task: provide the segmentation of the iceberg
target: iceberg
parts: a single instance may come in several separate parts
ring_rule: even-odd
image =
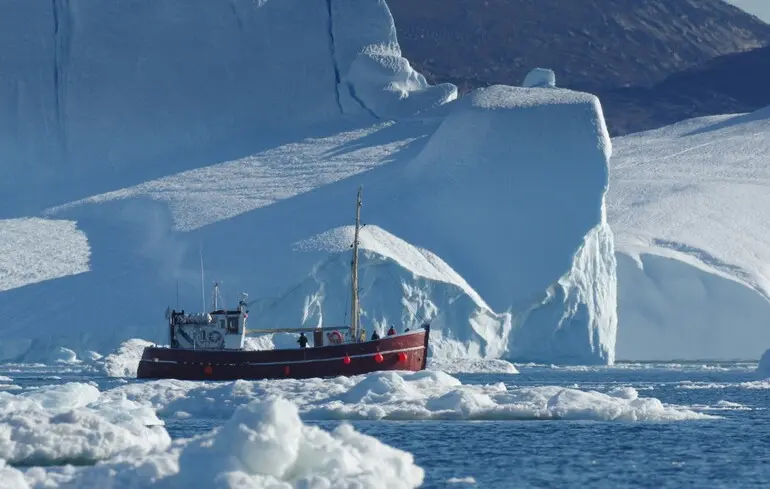
[[[759,364],[757,368],[757,372],[762,375],[770,376],[770,349],[767,349],[762,355],[760,359]]]
[[[616,239],[618,278],[618,315],[620,323],[617,339],[617,357],[624,359],[757,359],[770,342],[770,331],[767,320],[770,315],[770,253],[767,244],[770,239],[770,227],[765,210],[770,206],[770,108],[749,114],[727,115],[693,119],[652,131],[616,138],[613,142],[616,153],[612,161],[612,183],[608,197],[608,217]]]
[[[10,203],[1,210],[13,219],[34,214],[25,231],[32,236],[50,235],[50,223],[67,223],[68,255],[37,258],[39,271],[9,281],[0,303],[6,313],[0,331],[7,339],[0,348],[0,361],[77,361],[109,353],[131,338],[159,344],[166,342],[162,312],[169,306],[193,311],[208,307],[208,281],[219,280],[226,302],[249,292],[252,327],[346,322],[345,253],[340,249],[300,248],[318,237],[344,237],[355,187],[366,186],[364,220],[373,224],[364,259],[366,288],[362,295],[369,330],[393,323],[413,327],[430,320],[436,325],[432,350],[438,362],[459,356],[475,361],[498,359],[558,363],[613,363],[616,319],[614,244],[603,210],[611,146],[597,98],[555,87],[552,72],[539,70],[535,81],[550,88],[489,87],[459,99],[453,85],[430,86],[401,55],[391,14],[382,0],[289,0],[171,3],[95,4],[74,0],[44,6],[13,0],[0,7],[0,50],[13,52],[0,60],[0,95],[14,110],[0,111],[0,147],[8,156],[9,177],[0,184]],[[136,345],[100,361],[111,376],[131,375],[130,352]],[[251,348],[266,348],[289,340],[278,335],[250,341]],[[30,46],[33,34],[46,41]],[[25,256],[14,248],[10,261]]]
[[[398,195],[409,221],[409,228],[392,226],[397,235],[414,244],[430,243],[430,250],[452,265],[496,311],[509,311],[513,316],[513,342],[508,355],[518,361],[546,361],[553,358],[558,363],[613,363],[616,324],[614,237],[607,223],[604,203],[612,148],[598,99],[589,94],[554,88],[523,88],[495,86],[478,90],[458,101],[417,157],[406,166],[407,185]]]
[[[379,117],[394,113],[408,114],[452,99],[457,94],[453,86],[430,87],[400,55],[391,14],[382,0],[187,1],[116,3],[93,3],[81,0],[58,1],[33,5],[24,0],[9,0],[0,9],[0,104],[0,151],[4,156],[3,193],[25,188],[4,210],[40,211],[42,206],[53,205],[176,171],[252,153],[264,144],[266,136],[323,124],[351,111],[348,106],[353,102],[363,115]]]

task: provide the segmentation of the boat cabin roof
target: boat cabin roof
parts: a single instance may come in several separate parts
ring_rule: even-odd
[[[229,315],[227,316],[234,315],[240,315],[242,311],[238,310],[227,310],[219,309],[221,310],[216,310],[209,313],[212,315]]]

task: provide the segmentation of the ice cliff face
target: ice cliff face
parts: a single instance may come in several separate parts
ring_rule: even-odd
[[[767,210],[770,206],[770,107],[750,114],[729,115],[694,119],[659,129],[615,139],[617,157],[613,159],[613,184],[608,197],[609,219],[617,238],[619,288],[618,307],[621,327],[618,336],[618,356],[624,359],[757,359],[770,343],[770,248],[770,222]]]
[[[101,176],[100,192],[142,181],[142,175],[158,176],[171,169],[189,168],[246,154],[260,148],[267,133],[274,135],[282,130],[322,123],[346,113],[362,113],[377,117],[407,115],[457,96],[453,86],[430,87],[401,57],[390,12],[382,0],[305,0],[233,1],[181,0],[95,3],[81,0],[56,0],[44,4],[10,0],[0,5],[0,151],[4,156],[5,173],[0,190],[23,185],[27,191],[3,211],[18,207],[38,209],[42,199],[48,206],[90,194],[82,180]]]
[[[616,327],[616,281],[612,231],[607,226],[604,198],[608,185],[608,169],[611,147],[598,99],[591,95],[554,88],[520,88],[497,86],[477,91],[459,101],[420,154],[406,169],[409,184],[400,196],[408,202],[411,230],[420,230],[421,236],[406,230],[397,234],[415,244],[431,242],[430,248],[455,268],[495,310],[513,313],[515,339],[509,354],[514,358],[540,360],[551,358],[572,362],[613,362]]]

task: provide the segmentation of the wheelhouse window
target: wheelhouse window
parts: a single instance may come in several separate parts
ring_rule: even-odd
[[[238,329],[238,317],[231,317],[227,319],[227,329],[228,333],[237,333]]]

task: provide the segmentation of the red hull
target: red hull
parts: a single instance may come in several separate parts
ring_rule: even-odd
[[[184,380],[246,380],[350,376],[385,370],[398,370],[417,371],[425,369],[429,342],[429,326],[426,329],[366,342],[307,348],[254,351],[198,350],[146,347],[139,364],[137,377],[154,379],[169,378]],[[350,363],[345,363],[345,356],[350,358]],[[381,362],[377,362],[378,352],[381,356]]]

